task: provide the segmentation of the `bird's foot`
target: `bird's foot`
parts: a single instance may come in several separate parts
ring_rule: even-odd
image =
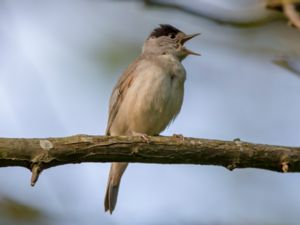
[[[181,134],[173,134],[173,136],[172,137],[176,139],[181,141],[182,142],[186,141],[185,140],[185,137]]]
[[[148,135],[146,134],[141,133],[133,131],[131,132],[133,136],[135,136],[139,137],[144,141],[147,143],[150,143],[150,139]]]

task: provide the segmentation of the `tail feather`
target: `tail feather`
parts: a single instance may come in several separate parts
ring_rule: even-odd
[[[115,208],[117,201],[118,194],[121,178],[124,172],[127,167],[128,163],[112,163],[110,171],[109,176],[106,193],[104,202],[105,212],[108,211],[109,211],[111,215],[112,213]]]
[[[109,211],[110,214],[112,214],[112,213],[115,208],[117,200],[118,192],[119,188],[119,184],[115,185],[112,184],[114,183],[110,180],[108,184],[108,186],[106,192],[104,205],[105,207],[105,211]]]

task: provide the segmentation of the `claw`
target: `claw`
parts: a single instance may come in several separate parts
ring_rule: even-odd
[[[144,141],[147,143],[150,143],[150,139],[148,135],[146,134],[141,133],[133,131],[132,130],[132,135],[135,136],[139,137]]]
[[[186,141],[185,140],[185,137],[181,134],[173,134],[173,137],[180,140],[182,142]]]

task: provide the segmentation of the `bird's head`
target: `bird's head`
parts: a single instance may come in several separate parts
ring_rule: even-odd
[[[166,24],[161,24],[160,27],[154,29],[149,36],[145,42],[143,49],[143,53],[156,54],[168,54],[172,55],[176,57],[181,61],[182,60],[189,55],[201,55],[188,49],[184,45],[186,42],[194,37],[199,35],[199,33],[188,35],[176,28],[170,25]]]

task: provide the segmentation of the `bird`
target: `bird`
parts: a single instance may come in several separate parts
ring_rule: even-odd
[[[201,55],[188,49],[184,45],[187,41],[199,35],[200,33],[188,35],[171,25],[167,24],[161,24],[153,30],[143,44],[142,52],[132,64],[130,64],[120,77],[112,92],[109,103],[109,114],[106,132],[106,135],[111,136],[125,135],[132,136],[142,136],[145,140],[149,136],[159,135],[177,116],[181,108],[183,102],[184,88],[184,83],[186,79],[186,71],[181,62],[189,55]],[[104,203],[105,212],[109,211],[110,215],[114,211],[116,204],[121,178],[129,163],[121,162],[113,162],[110,169]]]

